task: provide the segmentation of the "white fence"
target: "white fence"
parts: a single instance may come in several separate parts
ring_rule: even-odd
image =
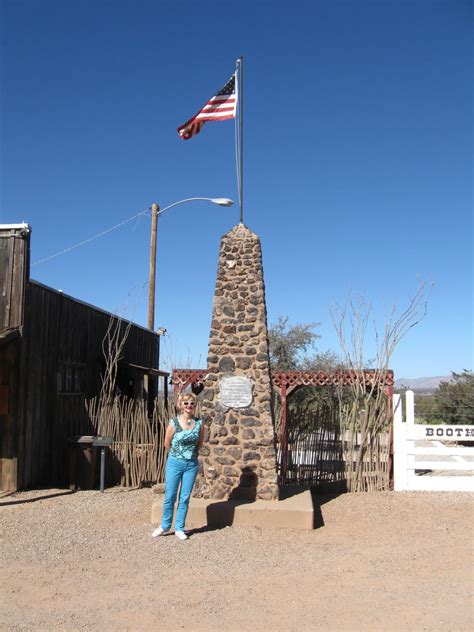
[[[474,445],[467,447],[460,447],[457,443],[474,442],[474,425],[427,425],[415,424],[414,413],[414,391],[407,391],[404,398],[400,395],[393,395],[394,415],[394,491],[474,491]],[[403,398],[405,402],[405,423],[403,419]],[[464,476],[463,472],[472,473]]]

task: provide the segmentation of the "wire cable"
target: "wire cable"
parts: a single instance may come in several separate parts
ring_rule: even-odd
[[[32,263],[31,265],[35,266],[43,263],[59,256],[67,253],[84,245],[91,242],[96,239],[105,235],[138,218],[143,215],[150,213],[150,209],[146,209],[123,221],[95,235],[72,246],[40,260]]]

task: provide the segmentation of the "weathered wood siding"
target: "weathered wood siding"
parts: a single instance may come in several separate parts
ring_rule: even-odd
[[[14,227],[0,228],[0,332],[4,330],[18,327],[22,325],[23,315],[24,293],[28,275],[29,255],[29,229],[26,227],[22,229]]]
[[[19,358],[20,340],[18,335],[7,341],[0,341],[0,490],[7,491],[16,491],[17,459],[17,426],[18,402]]]
[[[112,316],[108,313],[81,302],[31,280],[27,287],[25,313],[25,325],[22,348],[21,396],[20,401],[18,459],[19,464],[18,481],[20,487],[51,484],[63,484],[67,482],[67,462],[68,438],[77,434],[90,434],[92,430],[84,413],[84,398],[98,395],[101,384],[101,372],[104,363],[102,343]],[[127,362],[145,367],[156,367],[159,339],[157,335],[139,326],[133,325],[130,330],[123,355]],[[135,377],[138,381],[142,376],[136,371]]]
[[[25,295],[28,275],[30,231],[28,225],[1,225],[0,230],[0,490],[13,491],[17,488],[17,448],[18,444],[17,427],[21,338],[21,329],[23,324]]]

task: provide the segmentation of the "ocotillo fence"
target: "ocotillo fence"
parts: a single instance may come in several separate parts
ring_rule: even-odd
[[[389,488],[389,461],[390,449],[389,416],[386,415],[387,423],[378,427],[376,433],[371,429],[367,430],[368,423],[363,422],[373,412],[355,405],[349,405],[348,415],[338,404],[318,403],[311,402],[311,406],[299,405],[289,409],[286,430],[286,450],[282,450],[278,441],[277,448],[280,484],[285,485],[296,485],[308,487],[316,487],[324,491],[343,489],[350,491],[381,491]],[[277,401],[274,408],[276,428],[280,429],[279,417],[280,413]],[[351,424],[345,423],[349,417]],[[280,432],[275,435],[280,439]]]
[[[95,398],[86,402],[87,412],[97,435],[113,437],[112,458],[107,459],[106,481],[109,485],[118,484],[128,487],[135,487],[149,483],[164,482],[165,454],[164,437],[168,420],[176,414],[172,403],[166,405],[162,398],[155,399],[153,413],[150,419],[148,414],[146,402],[133,400],[121,397],[116,397],[103,406],[99,398]]]
[[[332,487],[334,483],[344,487],[349,491],[357,491],[351,483],[357,473],[358,491],[387,489],[390,442],[388,431],[362,434],[360,421],[345,429],[340,428],[340,412],[336,406],[320,406],[310,411],[299,408],[290,414],[287,429],[288,448],[286,454],[285,478],[280,478],[280,484]],[[121,397],[114,397],[108,404],[102,404],[99,397],[85,402],[90,424],[97,435],[114,437],[111,456],[107,461],[106,481],[108,485],[120,485],[131,487],[164,482],[165,459],[164,436],[169,419],[176,415],[174,403],[169,402],[167,406],[161,398],[155,399],[153,413],[149,416],[145,402],[131,400]],[[276,405],[275,412],[276,431],[279,431],[279,411]],[[280,472],[282,454],[278,443],[277,450]]]

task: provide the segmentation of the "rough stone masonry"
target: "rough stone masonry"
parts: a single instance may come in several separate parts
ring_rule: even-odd
[[[202,395],[202,415],[206,428],[207,437],[202,451],[203,456],[201,469],[193,495],[204,498],[253,500],[258,499],[272,500],[278,498],[274,428],[271,403],[272,389],[269,361],[267,326],[261,247],[259,237],[240,223],[222,237],[220,249],[209,344],[208,370]]]

